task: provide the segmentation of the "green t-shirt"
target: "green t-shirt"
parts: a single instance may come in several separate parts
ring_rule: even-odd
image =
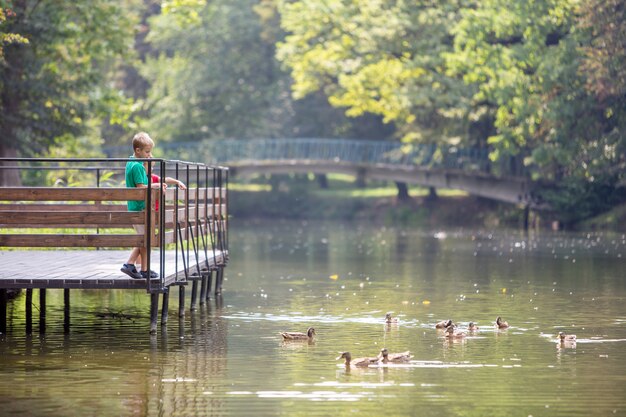
[[[142,162],[138,161],[128,161],[126,165],[125,175],[126,187],[135,189],[137,184],[143,184],[148,185],[148,181],[147,174]],[[145,200],[129,200],[127,204],[128,206],[128,211],[143,211],[145,208]],[[130,156],[130,158],[134,158],[134,156]]]

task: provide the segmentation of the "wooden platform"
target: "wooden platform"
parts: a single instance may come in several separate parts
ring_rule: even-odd
[[[147,284],[145,279],[132,279],[119,270],[128,257],[130,250],[12,250],[10,251],[0,251],[0,288],[61,288],[84,289],[131,289],[146,290]],[[191,275],[185,278],[182,256],[172,251],[165,251],[165,286],[176,285],[183,285],[188,281],[199,279],[195,260],[188,266]],[[209,267],[222,264],[227,253],[217,251],[214,258],[212,253],[209,254]],[[160,268],[158,251],[153,251],[151,258],[151,269],[159,273]],[[207,269],[203,255],[199,261],[201,273]],[[188,258],[195,259],[192,253]]]

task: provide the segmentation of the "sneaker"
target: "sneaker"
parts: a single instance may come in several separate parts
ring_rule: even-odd
[[[140,271],[141,278],[146,279],[147,279],[149,274],[149,276],[152,279],[157,278],[160,276],[154,271],[150,270],[148,274],[148,272],[149,271]]]
[[[121,271],[129,276],[134,279],[141,279],[143,278],[141,274],[137,270],[134,264],[123,264],[122,268],[120,269]]]

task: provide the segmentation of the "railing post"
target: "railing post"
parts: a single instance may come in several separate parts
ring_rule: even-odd
[[[145,216],[144,244],[146,249],[145,252],[148,276],[146,280],[147,292],[152,292],[152,281],[150,277],[151,263],[151,251],[152,229],[152,192],[151,183],[152,165],[148,160],[147,167],[148,167],[147,171],[148,183],[145,207],[146,218]]]

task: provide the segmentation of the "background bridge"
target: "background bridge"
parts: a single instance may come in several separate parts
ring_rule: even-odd
[[[198,142],[159,144],[168,157],[229,166],[233,177],[255,174],[312,173],[318,174],[339,173],[353,175],[362,180],[382,180],[428,187],[464,190],[471,194],[504,202],[522,205],[533,209],[544,208],[537,190],[537,184],[530,180],[525,171],[513,161],[495,164],[488,158],[488,149],[451,147],[445,149],[430,144],[406,144],[397,142],[345,139],[294,138],[290,139],[245,139],[209,140]],[[121,149],[109,148],[109,156],[120,156]]]

